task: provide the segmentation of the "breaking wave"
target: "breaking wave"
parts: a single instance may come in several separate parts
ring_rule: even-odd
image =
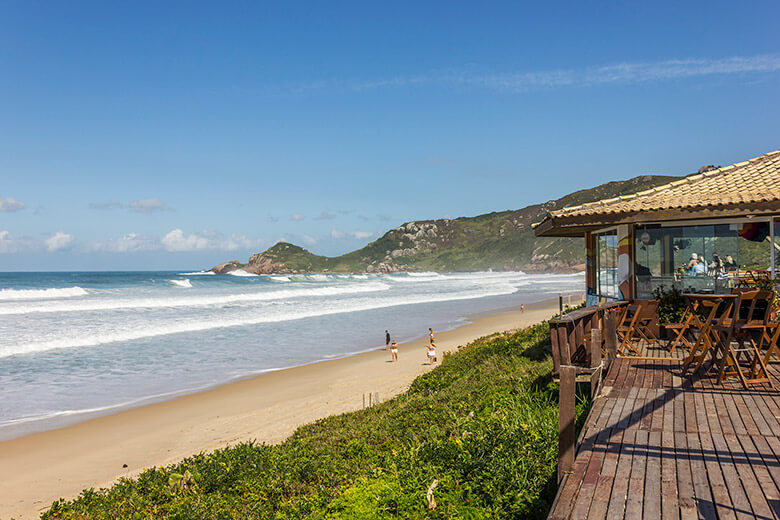
[[[27,290],[23,289],[0,289],[0,300],[11,300],[42,299],[69,298],[89,295],[87,291],[80,287],[74,286],[75,287],[63,288],[31,289]]]

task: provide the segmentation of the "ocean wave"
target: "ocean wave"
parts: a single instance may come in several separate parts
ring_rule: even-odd
[[[275,282],[280,282],[284,283],[289,282],[291,281],[290,277],[286,276],[278,275],[272,275],[267,277],[269,280]]]
[[[489,290],[471,290],[456,294],[422,294],[412,297],[402,296],[350,302],[332,301],[327,305],[312,306],[306,309],[300,306],[294,306],[274,314],[253,315],[245,318],[186,321],[155,326],[146,326],[133,329],[124,328],[116,331],[89,335],[61,338],[52,340],[13,345],[9,347],[0,347],[0,358],[16,355],[71,348],[92,347],[110,343],[131,341],[153,337],[205,331],[209,330],[238,327],[297,320],[306,318],[362,311],[406,305],[461,300],[512,294],[518,290],[514,286],[507,285],[494,287]]]
[[[171,279],[173,280],[169,280],[170,283],[178,287],[185,288],[192,288],[192,285],[189,279],[185,279],[181,280]]]
[[[409,277],[414,277],[439,278],[443,277],[443,275],[439,273],[435,272],[408,272],[405,274]]]
[[[12,315],[42,313],[75,312],[138,309],[214,306],[281,300],[297,298],[324,297],[375,292],[390,289],[387,284],[380,282],[370,282],[366,284],[329,287],[316,287],[275,290],[269,290],[264,292],[235,294],[219,296],[207,296],[167,298],[112,299],[74,302],[48,302],[44,305],[27,305],[19,304],[0,306],[0,315]]]
[[[198,272],[191,272],[179,273],[180,276],[190,276],[209,275],[213,275],[217,274],[212,271],[200,271]]]
[[[69,298],[89,295],[87,291],[80,287],[74,286],[75,287],[63,288],[31,289],[0,289],[0,300],[12,300],[41,299]]]
[[[238,269],[230,272],[226,274],[228,274],[232,276],[243,277],[257,277],[258,275],[251,273],[248,272],[241,269]]]

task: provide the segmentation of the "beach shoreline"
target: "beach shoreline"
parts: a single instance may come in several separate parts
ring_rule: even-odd
[[[390,353],[382,349],[271,371],[170,399],[125,409],[59,428],[25,435],[0,443],[0,518],[35,519],[58,498],[74,498],[83,489],[105,487],[122,477],[133,477],[149,467],[166,465],[203,451],[208,451],[249,440],[270,443],[280,443],[298,427],[324,417],[361,409],[364,395],[378,393],[382,401],[402,393],[416,377],[430,369],[425,356],[425,338],[401,344],[398,363],[390,363]],[[452,330],[435,333],[440,356],[482,336],[526,326],[547,319],[558,310],[558,297],[526,304],[524,314],[516,306],[466,316],[467,323]]]

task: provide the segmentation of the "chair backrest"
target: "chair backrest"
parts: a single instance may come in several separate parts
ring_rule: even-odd
[[[755,289],[746,290],[742,289],[735,292],[738,296],[732,312],[732,319],[734,324],[754,323],[759,322],[766,324],[769,318],[769,312],[771,303],[774,297],[774,292],[765,290]]]

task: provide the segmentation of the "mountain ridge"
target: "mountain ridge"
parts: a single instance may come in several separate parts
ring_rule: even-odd
[[[319,272],[347,273],[352,272],[443,271],[520,270],[530,272],[572,272],[584,269],[584,246],[581,238],[551,238],[534,236],[531,226],[550,211],[566,207],[637,192],[683,178],[675,176],[643,175],[622,181],[612,181],[592,188],[575,191],[560,198],[514,210],[509,210],[453,219],[433,219],[407,222],[386,232],[383,236],[359,249],[336,257],[317,255],[300,246],[281,241],[264,251],[253,255],[245,264],[235,260],[217,265],[210,270],[216,273],[226,273],[239,269],[254,274],[297,274]]]

